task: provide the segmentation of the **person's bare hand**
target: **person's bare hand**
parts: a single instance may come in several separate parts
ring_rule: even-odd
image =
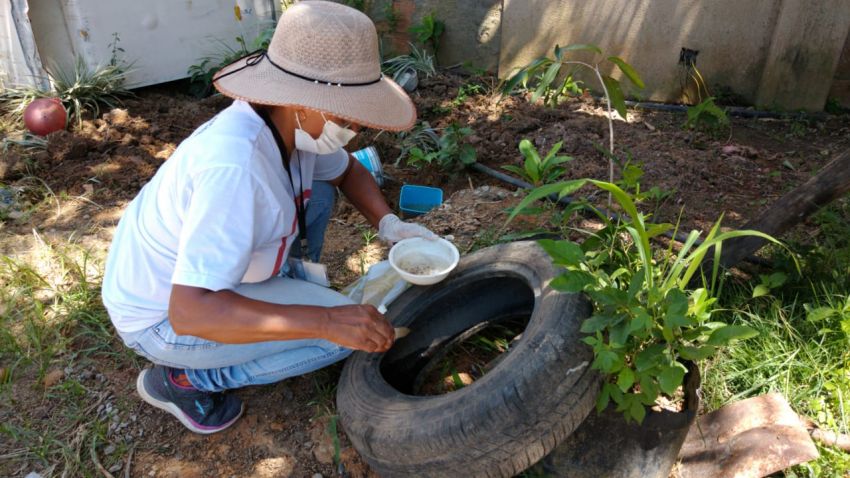
[[[325,339],[348,348],[371,352],[384,352],[392,346],[395,337],[393,327],[375,307],[368,305],[349,305],[333,307],[329,309],[329,318],[325,324],[324,335]]]

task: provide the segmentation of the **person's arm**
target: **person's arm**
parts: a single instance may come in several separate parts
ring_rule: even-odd
[[[330,182],[338,187],[349,200],[364,216],[374,227],[378,228],[381,219],[392,212],[378,186],[367,169],[358,161],[349,155],[349,166],[344,174]]]
[[[339,187],[342,192],[373,226],[378,229],[380,238],[390,243],[394,243],[406,238],[415,237],[422,237],[430,239],[437,239],[436,235],[426,228],[418,224],[401,221],[391,210],[387,204],[383,195],[371,175],[362,164],[349,155],[349,166],[345,173],[331,183]]]
[[[228,290],[216,291],[191,286],[173,285],[169,303],[169,320],[175,332],[180,335],[191,335],[222,343],[250,343],[264,341],[321,338],[346,347],[371,352],[382,352],[388,350],[394,341],[394,329],[372,305],[352,305],[329,307],[273,304],[248,298]]]

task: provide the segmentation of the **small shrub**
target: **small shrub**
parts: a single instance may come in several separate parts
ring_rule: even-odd
[[[473,96],[481,94],[485,92],[485,88],[481,85],[476,83],[466,83],[459,88],[456,98],[452,101],[452,105],[456,107],[461,105],[466,102],[466,100]]]
[[[601,411],[613,402],[626,419],[643,422],[647,407],[653,406],[660,395],[671,398],[682,384],[687,370],[684,361],[702,361],[734,341],[754,336],[756,332],[750,327],[720,323],[714,313],[717,309],[715,293],[720,249],[713,247],[731,238],[753,234],[778,244],[775,239],[756,231],[736,231],[720,233],[720,220],[713,226],[702,244],[696,245],[701,233],[692,230],[677,254],[670,245],[666,250],[654,250],[650,242],[652,238],[674,228],[673,224],[651,224],[637,209],[633,197],[613,183],[582,179],[538,187],[522,200],[510,217],[512,218],[534,201],[554,193],[564,196],[590,184],[610,193],[627,216],[615,220],[599,214],[604,226],[580,244],[567,240],[541,240],[541,245],[564,272],[551,283],[559,291],[588,294],[594,304],[594,312],[580,327],[587,336],[582,340],[593,348],[594,360],[591,366],[602,373],[606,380],[597,401],[597,410]],[[701,262],[712,249],[715,255],[714,267],[709,278],[703,277],[701,287],[694,287],[691,280],[699,277]]]
[[[47,69],[53,89],[46,91],[33,87],[10,88],[0,93],[0,102],[5,103],[7,111],[19,118],[28,104],[36,98],[55,97],[60,98],[68,113],[68,117],[79,125],[87,111],[98,117],[101,107],[114,108],[120,105],[120,97],[133,94],[127,89],[127,76],[130,70],[128,66],[122,62],[108,64],[91,69],[82,57],[77,57],[72,72],[53,67]]]
[[[440,146],[440,134],[426,121],[422,121],[409,131],[399,132],[398,137],[401,151],[395,162],[395,166],[398,166],[403,159],[408,157],[412,149],[416,148],[422,153],[426,154],[439,150]]]
[[[565,173],[565,169],[558,165],[574,160],[569,156],[556,156],[562,146],[562,142],[556,143],[542,159],[532,142],[524,138],[519,145],[519,149],[524,158],[523,168],[512,165],[501,166],[506,170],[512,172],[520,177],[534,186],[540,186],[544,184],[552,183]]]
[[[435,57],[437,56],[441,37],[445,30],[445,23],[435,17],[433,12],[423,17],[419,23],[410,27],[410,32],[416,35],[417,41],[421,44],[430,46]]]
[[[725,110],[716,105],[714,101],[714,97],[708,97],[697,105],[688,107],[687,110],[687,119],[683,127],[690,129],[701,129],[710,132],[716,132],[721,129],[724,129],[730,126],[730,121]]]
[[[438,141],[438,149],[428,152],[418,147],[411,148],[407,159],[407,164],[416,167],[420,167],[426,164],[436,164],[444,170],[455,170],[461,167],[470,165],[476,161],[476,151],[472,145],[462,143],[463,139],[473,132],[470,128],[452,124],[444,130]]]
[[[434,57],[428,53],[425,49],[421,49],[410,43],[410,53],[394,57],[384,61],[382,67],[385,74],[391,75],[396,82],[399,76],[405,71],[412,69],[427,78],[432,76],[437,73],[434,64]]]

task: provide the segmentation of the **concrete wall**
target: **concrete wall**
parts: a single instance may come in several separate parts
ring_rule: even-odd
[[[504,78],[513,69],[551,52],[555,44],[592,43],[599,45],[607,54],[620,56],[636,67],[648,86],[642,91],[631,90],[632,95],[658,101],[682,101],[682,90],[689,84],[687,73],[677,64],[682,47],[699,51],[697,67],[709,85],[723,85],[750,102],[763,106],[791,109],[821,110],[826,100],[850,24],[850,3],[846,0],[711,0],[613,0],[591,2],[579,0],[504,0],[498,74]],[[610,65],[605,70],[618,78],[619,73]],[[576,58],[590,60],[592,55],[582,54]]]
[[[850,35],[849,33],[845,42],[843,52],[836,70],[835,78],[830,92],[829,97],[838,101],[840,105],[846,108],[850,108]]]
[[[789,110],[821,110],[826,102],[850,27],[850,3],[846,0],[821,0],[817,1],[795,0],[782,2],[756,98],[756,105],[775,106]]]
[[[442,36],[438,53],[438,63],[442,66],[450,66],[468,62],[476,67],[492,71],[497,71],[501,43],[500,32],[502,5],[502,0],[374,0],[367,6],[368,13],[376,21],[379,31],[385,31],[385,53],[389,55],[408,51],[407,43],[411,38],[409,31],[410,26],[419,23],[423,17],[433,13],[435,17],[445,22],[446,28]],[[385,8],[390,1],[400,18],[394,31],[388,33],[385,18]]]

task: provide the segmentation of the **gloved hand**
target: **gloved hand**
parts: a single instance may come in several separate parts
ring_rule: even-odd
[[[381,240],[391,243],[395,243],[404,239],[415,237],[422,237],[431,240],[436,240],[438,236],[423,226],[413,223],[404,222],[399,217],[394,214],[386,214],[380,221],[378,235]]]

